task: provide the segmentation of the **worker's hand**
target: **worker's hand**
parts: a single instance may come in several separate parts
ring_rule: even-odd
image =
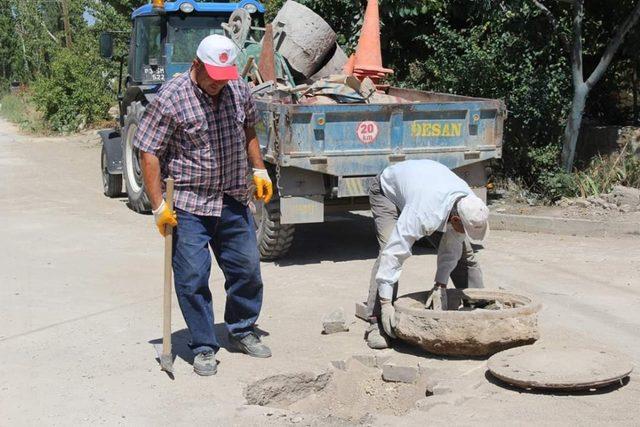
[[[273,187],[272,182],[266,169],[261,169],[253,168],[253,181],[256,187],[255,194],[255,198],[258,200],[263,200],[266,205],[271,199],[273,194]]]
[[[152,210],[156,224],[161,235],[166,236],[170,230],[168,226],[174,227],[177,226],[177,216],[175,211],[170,211],[168,206],[164,200],[156,210]]]
[[[440,292],[445,289],[448,285],[440,283],[435,283],[431,291],[429,291],[429,295],[425,304],[425,309],[435,309],[436,304],[435,300],[441,298]]]
[[[384,330],[386,334],[392,338],[397,338],[394,332],[394,328],[396,327],[395,313],[395,309],[390,299],[386,299],[380,298],[381,308],[381,322]]]

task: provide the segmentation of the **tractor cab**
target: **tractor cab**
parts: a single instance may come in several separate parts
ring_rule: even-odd
[[[191,0],[180,0],[167,3],[157,0],[152,3],[139,8],[132,13],[133,29],[129,58],[129,79],[133,84],[151,85],[161,83],[188,69],[195,55],[199,42],[208,35],[223,34],[222,24],[227,22],[231,14],[237,9],[241,8],[248,12],[254,22],[261,23],[265,7],[256,0],[244,0],[237,3],[233,2],[202,3]]]

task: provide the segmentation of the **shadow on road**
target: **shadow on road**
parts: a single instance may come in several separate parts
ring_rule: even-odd
[[[392,347],[396,352],[423,358],[443,361],[452,360],[463,360],[486,361],[491,356],[452,356],[438,355],[428,352],[421,348],[402,341],[400,339],[392,340]]]
[[[172,352],[175,358],[180,358],[189,364],[193,365],[194,355],[188,344],[191,337],[187,328],[172,333]],[[239,352],[229,342],[227,327],[225,323],[218,323],[214,325],[215,333],[221,347],[232,353]],[[158,354],[161,350],[162,342],[162,338],[156,338],[148,342],[158,349]],[[254,330],[259,337],[269,336],[270,333],[256,326]],[[158,356],[155,360],[160,363]]]
[[[607,386],[595,389],[571,390],[536,389],[535,388],[527,389],[516,387],[500,380],[492,375],[488,369],[485,373],[485,378],[491,383],[502,388],[514,391],[520,393],[536,394],[554,396],[588,396],[604,394],[617,390],[629,384],[630,378],[626,377],[619,381]]]
[[[375,259],[378,255],[378,246],[373,219],[369,217],[352,213],[330,215],[324,223],[304,224],[298,224],[295,231],[294,242],[288,254],[276,262],[276,265],[283,266],[317,264],[325,261],[340,262]],[[427,254],[433,254],[437,252],[427,244],[420,242],[414,246],[414,255]]]

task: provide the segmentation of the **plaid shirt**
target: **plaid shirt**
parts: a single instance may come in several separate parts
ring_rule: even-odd
[[[204,92],[191,80],[189,70],[164,84],[156,97],[147,107],[134,137],[134,146],[140,150],[157,156],[160,161],[162,177],[172,176],[175,180],[175,206],[192,214],[207,216],[221,216],[224,193],[245,204],[248,200],[247,175],[248,171],[247,144],[244,129],[255,125],[257,121],[255,105],[248,85],[242,79],[229,81],[220,93],[216,109],[211,97]]]

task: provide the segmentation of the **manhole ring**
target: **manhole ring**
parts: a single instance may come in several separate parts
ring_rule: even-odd
[[[451,356],[487,356],[509,348],[534,343],[539,337],[537,314],[541,307],[539,303],[527,296],[506,292],[484,289],[452,289],[447,292],[449,298],[461,301],[484,300],[498,301],[507,308],[495,310],[476,309],[471,311],[440,311],[428,310],[424,307],[428,292],[419,292],[405,295],[397,299],[394,305],[396,309],[396,334],[401,340],[417,346],[430,353]]]

